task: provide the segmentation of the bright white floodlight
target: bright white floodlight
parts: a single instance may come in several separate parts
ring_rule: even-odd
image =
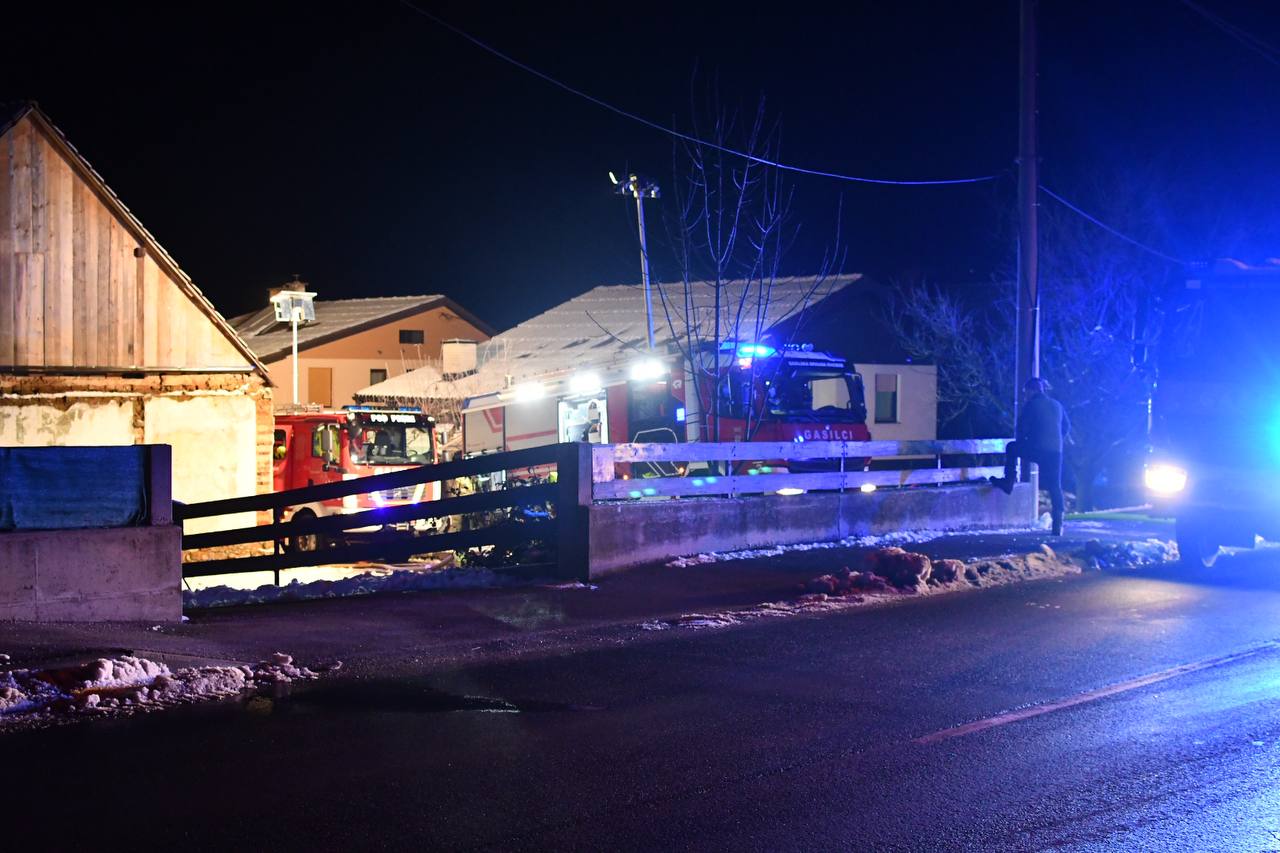
[[[632,365],[630,371],[630,379],[634,381],[655,381],[666,375],[668,371],[668,366],[657,359],[646,359]]]
[[[514,398],[516,402],[529,402],[541,399],[546,395],[546,387],[541,382],[525,382],[514,387]]]
[[[569,390],[572,395],[579,396],[585,396],[597,394],[604,388],[600,376],[593,372],[574,374],[569,381]]]

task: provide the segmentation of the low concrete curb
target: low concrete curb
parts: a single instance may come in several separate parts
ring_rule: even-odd
[[[1018,484],[1011,497],[986,484],[887,489],[874,492],[814,493],[793,496],[763,495],[734,498],[709,498],[598,503],[589,508],[589,574],[593,579],[619,570],[707,551],[724,551],[813,542],[837,541],[851,536],[876,535],[911,529],[1005,528],[1031,524],[1036,518],[1036,494],[1030,484]]]

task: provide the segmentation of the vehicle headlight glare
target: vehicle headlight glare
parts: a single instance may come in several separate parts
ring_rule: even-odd
[[[1147,489],[1156,495],[1167,496],[1177,495],[1185,490],[1188,478],[1188,474],[1186,470],[1178,466],[1166,463],[1155,463],[1147,466],[1144,472],[1144,483]]]

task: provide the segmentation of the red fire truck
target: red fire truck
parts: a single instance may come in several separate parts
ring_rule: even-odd
[[[720,441],[795,442],[812,441],[864,441],[870,438],[866,420],[865,395],[861,376],[842,357],[814,350],[811,345],[792,345],[776,348],[767,344],[729,342],[721,347],[720,379],[714,391],[709,377],[703,380],[702,400],[715,402]],[[708,431],[715,427],[715,418],[708,418]]]
[[[700,352],[703,378],[697,393],[684,380],[685,373],[668,359],[646,358],[596,371],[586,369],[547,383],[527,383],[466,401],[464,445],[467,455],[515,449],[560,441],[621,442],[748,441],[766,442],[853,441],[869,440],[863,380],[847,359],[803,345],[774,346],[770,344],[728,341],[720,345],[718,381],[713,383],[715,351]],[[656,470],[635,472],[638,476],[657,473],[669,476],[680,473],[676,466],[653,466]],[[820,460],[805,467],[826,468]]]
[[[351,407],[340,410],[301,409],[275,415],[273,459],[275,491],[281,491],[391,472],[438,461],[434,419],[418,410]],[[440,483],[436,482],[335,499],[305,503],[290,508],[285,519],[319,517],[440,499]],[[326,546],[326,538],[316,535],[294,536],[289,546],[296,550],[316,550]],[[416,523],[419,529],[428,529],[429,523]]]

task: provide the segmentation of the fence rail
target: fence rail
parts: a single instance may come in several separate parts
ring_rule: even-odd
[[[713,496],[772,493],[792,489],[808,491],[931,485],[976,481],[1003,473],[1003,466],[974,464],[977,459],[1002,454],[1008,439],[929,441],[818,441],[787,443],[743,442],[707,443],[660,443],[601,445],[592,446],[592,495],[594,500],[620,500],[662,497]],[[695,472],[690,465],[677,476],[618,478],[620,467],[639,463],[729,463]],[[766,467],[784,467],[793,462],[812,463],[826,461],[833,470],[792,472],[744,473],[743,466],[748,463],[767,463]],[[924,457],[935,456],[935,468],[905,467],[882,470],[864,470],[869,459],[878,459],[892,465],[894,457]]]

